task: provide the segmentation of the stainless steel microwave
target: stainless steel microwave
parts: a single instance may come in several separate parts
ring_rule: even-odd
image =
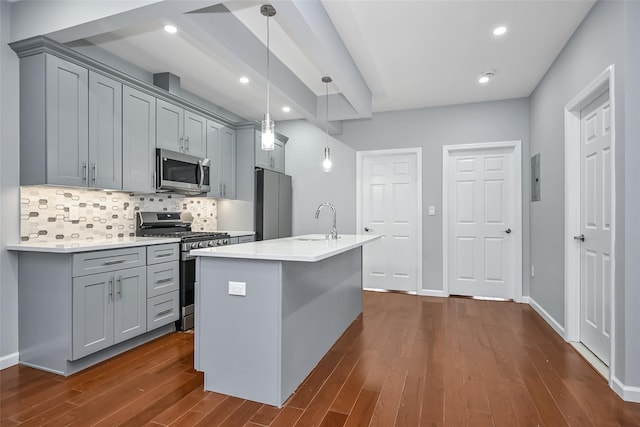
[[[203,158],[163,149],[156,149],[157,190],[162,191],[169,191],[189,195],[196,195],[208,192],[210,188],[210,159]]]

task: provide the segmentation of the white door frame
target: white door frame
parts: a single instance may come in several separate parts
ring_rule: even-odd
[[[363,159],[364,156],[379,155],[412,154],[416,155],[416,203],[417,207],[416,234],[417,260],[416,264],[417,272],[416,270],[417,288],[414,293],[422,294],[422,283],[423,279],[422,256],[422,150],[420,146],[415,148],[393,149],[374,150],[356,151],[356,174],[357,178],[356,193],[356,224],[357,230],[356,234],[363,234],[362,213],[362,183],[361,178]]]
[[[522,302],[522,240],[523,236],[522,223],[522,164],[521,141],[512,141],[450,145],[443,146],[443,167],[442,178],[443,188],[442,192],[443,238],[443,292],[445,296],[449,296],[448,258],[449,238],[448,228],[449,222],[448,194],[450,190],[449,175],[449,162],[452,155],[461,152],[481,149],[512,148],[514,156],[513,178],[514,186],[514,223],[512,227],[516,232],[512,234],[516,251],[514,275],[514,293],[516,302]]]
[[[574,236],[579,235],[581,231],[580,202],[581,162],[580,158],[581,148],[580,133],[581,111],[603,93],[608,90],[611,113],[611,151],[613,160],[611,166],[612,197],[611,228],[611,324],[611,342],[609,376],[609,383],[611,387],[614,376],[615,352],[615,240],[616,196],[615,125],[616,118],[615,107],[614,65],[610,65],[593,81],[565,106],[564,120],[565,126],[565,262],[565,341],[580,342],[581,291],[580,286],[580,245],[572,244]]]

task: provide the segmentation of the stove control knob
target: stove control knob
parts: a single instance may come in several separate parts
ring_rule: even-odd
[[[202,241],[204,242],[200,242],[199,245],[200,248],[205,248],[206,246],[206,242]]]
[[[224,243],[222,244],[227,245],[229,244],[229,240],[228,239],[224,239]]]
[[[197,242],[193,242],[192,244],[191,242],[191,248],[198,248],[198,244]]]
[[[208,244],[209,247],[211,247],[215,246],[215,241],[209,241]]]
[[[224,243],[224,242],[221,238],[219,241],[218,239],[216,244],[219,246],[223,245]]]

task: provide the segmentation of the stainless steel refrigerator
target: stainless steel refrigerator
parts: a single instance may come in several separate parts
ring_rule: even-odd
[[[291,176],[268,170],[257,168],[256,173],[256,240],[265,240],[286,237],[290,237],[292,233],[291,219],[292,217],[292,189]]]

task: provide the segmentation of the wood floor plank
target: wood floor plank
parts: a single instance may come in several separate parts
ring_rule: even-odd
[[[607,427],[640,426],[640,404],[624,403],[600,376],[528,305],[457,298],[431,298],[392,293],[364,292],[364,310],[285,404],[283,409],[203,390],[203,375],[193,369],[193,333],[175,333],[158,339],[69,377],[64,377],[22,366],[16,366],[0,371],[0,426],[131,425],[166,426],[329,427],[401,426],[432,427],[455,426],[590,426]]]

